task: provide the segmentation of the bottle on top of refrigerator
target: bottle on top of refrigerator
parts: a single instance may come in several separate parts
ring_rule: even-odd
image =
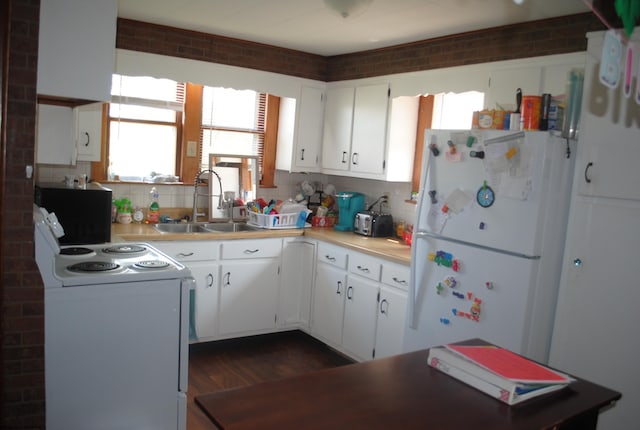
[[[151,224],[158,224],[160,215],[159,210],[158,196],[159,197],[156,187],[152,187],[150,194],[150,202],[149,207],[147,213],[147,222]]]

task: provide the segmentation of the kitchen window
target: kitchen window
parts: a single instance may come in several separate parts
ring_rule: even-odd
[[[137,181],[151,180],[155,177],[176,178],[177,162],[177,150],[180,137],[184,96],[184,85],[167,79],[157,79],[149,77],[132,77],[113,74],[112,83],[112,101],[109,106],[108,180]]]
[[[208,87],[204,86],[202,96],[202,122],[200,139],[202,151],[200,162],[201,168],[209,168],[209,154],[221,154],[258,156],[261,165],[265,133],[265,117],[267,96],[255,91]]]
[[[262,174],[262,187],[273,186],[277,129],[277,120],[266,121],[278,117],[279,98],[253,91],[209,87],[188,83],[179,83],[166,79],[113,75],[112,88],[112,99],[108,111],[107,137],[101,162],[95,163],[93,170],[97,179],[136,182],[158,179],[162,182],[177,180],[190,184],[199,170],[208,168],[209,154],[257,155],[259,159],[259,169]]]

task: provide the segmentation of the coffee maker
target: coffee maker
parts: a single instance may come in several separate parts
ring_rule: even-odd
[[[365,197],[363,194],[355,192],[341,192],[336,194],[336,198],[339,212],[338,217],[338,223],[334,224],[334,229],[340,231],[353,231],[354,227],[354,220],[357,212],[364,210],[365,202]]]

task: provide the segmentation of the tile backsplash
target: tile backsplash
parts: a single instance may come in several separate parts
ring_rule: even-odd
[[[259,189],[258,196],[267,199],[275,199],[286,200],[294,197],[301,192],[301,185],[303,181],[307,181],[317,190],[324,190],[328,184],[332,184],[338,192],[345,191],[360,192],[366,196],[365,206],[372,204],[381,196],[387,194],[389,203],[389,210],[396,221],[403,220],[410,224],[413,223],[415,205],[405,201],[410,199],[411,187],[409,183],[397,183],[329,175],[317,173],[290,173],[283,171],[276,171],[275,180],[276,188]],[[159,194],[159,203],[161,208],[191,208],[193,204],[194,185],[190,185],[114,183],[103,184],[112,190],[114,199],[129,198],[134,206],[146,207],[149,202],[149,194],[153,186],[157,187]],[[38,182],[63,182],[65,175],[75,175],[86,174],[91,178],[91,162],[78,162],[77,166],[37,165],[36,177]],[[198,197],[198,207],[207,207],[205,196]]]

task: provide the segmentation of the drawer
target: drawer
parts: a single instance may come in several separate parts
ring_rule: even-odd
[[[349,256],[349,272],[378,282],[380,279],[382,261],[378,259],[365,254],[351,252]]]
[[[215,260],[218,258],[218,252],[219,242],[213,241],[162,241],[158,242],[153,242],[150,244],[174,259],[181,262]]]
[[[388,285],[407,291],[409,286],[410,278],[410,267],[405,265],[397,264],[385,261],[383,265],[382,272],[382,282]]]
[[[273,258],[280,257],[282,249],[282,238],[273,238],[271,239],[241,240],[223,241],[221,245],[221,259],[240,259],[263,258]]]
[[[318,262],[323,262],[342,269],[347,269],[347,250],[344,248],[322,242],[318,242]]]

